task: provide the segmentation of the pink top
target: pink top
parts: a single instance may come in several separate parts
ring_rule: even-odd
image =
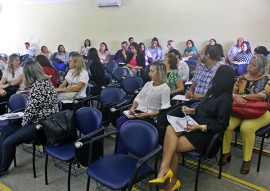
[[[130,62],[130,65],[134,67],[138,66],[137,65],[136,59],[132,59]]]

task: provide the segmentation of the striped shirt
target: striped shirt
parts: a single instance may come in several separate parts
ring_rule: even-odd
[[[197,68],[195,72],[193,81],[196,82],[196,86],[195,89],[194,94],[206,94],[206,93],[211,86],[212,84],[212,80],[214,76],[216,71],[220,65],[220,63],[218,62],[214,65],[213,65],[209,70],[205,64],[203,64]]]

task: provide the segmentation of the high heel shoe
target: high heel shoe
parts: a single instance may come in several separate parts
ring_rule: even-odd
[[[231,162],[231,156],[229,152],[228,154],[226,154],[222,155],[222,157],[221,161],[218,162],[219,167],[220,165],[223,166],[230,162]],[[225,156],[228,155],[227,157]]]
[[[161,178],[157,178],[149,181],[149,183],[154,183],[152,184],[159,183],[164,183],[169,177],[170,179],[169,178],[170,183],[171,183],[173,175],[173,173],[171,169],[169,169],[169,171]]]
[[[250,165],[250,161],[243,161],[242,166],[240,170],[240,173],[244,175],[248,174],[249,173]]]
[[[179,191],[180,189],[181,184],[179,179],[178,178],[176,182],[171,190],[172,191],[178,190]]]

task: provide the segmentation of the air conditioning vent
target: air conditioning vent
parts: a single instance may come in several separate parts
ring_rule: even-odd
[[[106,7],[117,6],[121,6],[122,2],[121,0],[97,0],[97,6],[100,7]]]

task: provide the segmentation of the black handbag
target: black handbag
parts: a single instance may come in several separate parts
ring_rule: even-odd
[[[57,146],[73,139],[75,140],[77,137],[77,130],[74,116],[74,112],[70,110],[65,110],[46,117],[46,119],[40,121],[40,125],[41,124],[47,139],[47,145],[53,146]]]

